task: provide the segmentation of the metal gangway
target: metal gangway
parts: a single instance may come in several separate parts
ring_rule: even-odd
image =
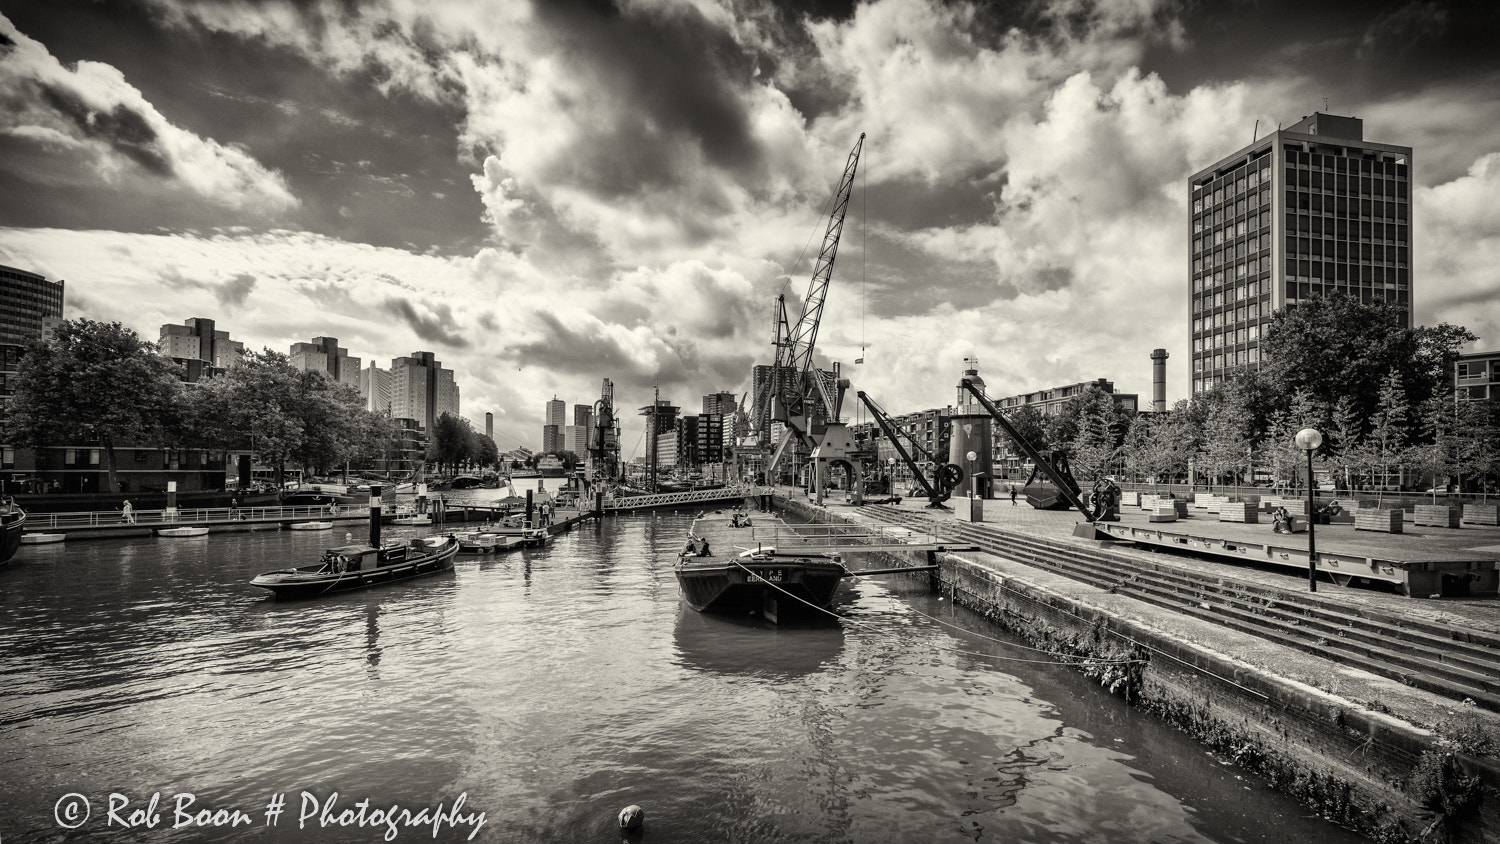
[[[874,526],[845,523],[811,523],[792,525],[776,522],[762,526],[756,525],[752,516],[747,538],[751,548],[775,548],[780,553],[804,553],[837,554],[860,552],[954,551],[974,550],[978,547],[971,542],[944,537],[935,532],[912,527],[882,525]]]
[[[605,495],[602,508],[607,512],[625,512],[631,510],[736,501],[763,495],[770,496],[775,489],[769,486],[733,485],[716,489],[694,490],[683,492],[614,497]]]

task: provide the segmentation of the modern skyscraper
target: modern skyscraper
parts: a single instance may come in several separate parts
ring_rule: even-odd
[[[303,370],[314,370],[323,372],[336,382],[343,383],[356,388],[360,387],[360,379],[362,362],[360,358],[350,357],[347,350],[340,347],[337,338],[315,337],[311,343],[297,343],[290,346],[289,359],[293,366]]]
[[[372,361],[370,367],[359,370],[359,388],[364,401],[364,409],[374,413],[385,413],[392,410],[391,383],[391,372],[379,369]]]
[[[551,453],[564,450],[565,441],[563,428],[566,424],[566,403],[555,396],[546,403],[544,421],[542,453]]]
[[[460,416],[460,392],[452,371],[444,369],[433,353],[418,351],[407,357],[393,359],[391,367],[391,412],[393,417],[415,420],[425,432],[431,434],[436,419],[445,412],[455,417]]]
[[[186,319],[183,325],[166,324],[160,327],[159,352],[185,367],[183,378],[191,384],[206,378],[220,375],[243,355],[243,343],[231,340],[228,332],[216,330],[215,320],[201,318]]]
[[[1257,368],[1260,360],[1259,341],[1272,313],[1314,296],[1344,294],[1366,303],[1385,300],[1403,308],[1410,326],[1412,309],[1411,244],[1411,148],[1364,140],[1362,119],[1316,113],[1289,127],[1270,133],[1189,178],[1190,332],[1193,394],[1204,392],[1236,372]]]
[[[64,284],[62,280],[51,282],[41,275],[12,267],[0,266],[0,396],[11,396],[15,390],[13,380],[17,371],[24,344],[42,338],[48,329],[61,321],[63,312]]]

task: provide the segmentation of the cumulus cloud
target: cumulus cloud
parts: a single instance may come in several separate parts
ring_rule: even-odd
[[[1177,87],[1141,68],[1150,48],[1186,49],[1192,40],[1170,0],[1065,0],[1025,7],[1003,22],[993,6],[931,0],[873,0],[844,18],[813,21],[763,3],[629,0],[616,3],[454,3],[153,0],[163,21],[295,51],[331,71],[458,108],[456,156],[467,162],[494,239],[473,255],[448,258],[370,247],[290,231],[234,231],[156,236],[0,231],[0,253],[75,278],[115,276],[127,296],[100,297],[86,285],[70,285],[70,303],[91,316],[122,309],[146,326],[233,303],[238,331],[277,347],[330,334],[372,361],[433,347],[458,374],[470,413],[491,409],[530,434],[549,395],[588,401],[610,376],[627,406],[657,387],[682,404],[709,390],[744,388],[750,365],[770,359],[769,304],[776,293],[803,294],[826,218],[825,204],[860,133],[869,133],[818,340],[820,361],[866,359],[845,372],[894,411],[951,403],[963,358],[977,354],[993,393],[1008,394],[1105,376],[1127,391],[1146,392],[1152,348],[1172,350],[1174,392],[1187,394],[1187,175],[1251,141],[1252,126],[1283,122],[1287,103],[1307,102],[1307,81],[1286,75]],[[1500,259],[1493,127],[1500,114],[1473,84],[1361,104],[1372,139],[1419,135],[1416,260],[1418,315],[1500,330],[1489,269]],[[44,76],[61,95],[28,88],[26,108],[47,116],[10,127],[9,136],[145,172],[182,167],[160,119],[123,82],[61,85],[58,80],[104,73],[81,67]],[[147,292],[169,269],[193,280],[167,320]],[[1405,13],[1415,21],[1437,21],[1420,2]],[[1400,20],[1372,25],[1376,38]]]
[[[243,150],[195,135],[168,122],[112,65],[80,60],[73,68],[64,67],[43,45],[19,32],[9,20],[0,14],[0,105],[0,136],[7,138],[8,158],[25,176],[45,182],[77,182],[78,174],[62,175],[62,170],[83,169],[94,178],[113,183],[125,173],[145,173],[150,179],[178,187],[218,204],[251,212],[276,213],[298,205],[281,175],[262,166]]]

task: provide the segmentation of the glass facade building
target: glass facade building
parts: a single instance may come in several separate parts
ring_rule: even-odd
[[[1193,175],[1189,181],[1190,338],[1193,394],[1202,393],[1236,373],[1260,365],[1260,341],[1273,312],[1315,296],[1345,294],[1363,302],[1390,301],[1402,309],[1409,327],[1412,313],[1411,242],[1411,148],[1363,140],[1362,120],[1317,112],[1286,129],[1280,129]]]

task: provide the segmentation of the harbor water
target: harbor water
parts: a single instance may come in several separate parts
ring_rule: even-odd
[[[135,538],[28,547],[0,574],[0,841],[389,841],[618,842],[617,812],[631,803],[643,807],[648,842],[1146,842],[1357,841],[1081,677],[932,596],[916,580],[887,577],[845,585],[833,608],[844,618],[780,628],[753,618],[698,615],[679,601],[672,566],[692,514],[668,511],[587,521],[548,546],[494,557],[461,556],[453,573],[312,601],[272,601],[247,582],[260,571],[311,561],[344,534],[266,530],[184,539]],[[393,807],[438,818],[437,826],[375,822],[374,810]]]

